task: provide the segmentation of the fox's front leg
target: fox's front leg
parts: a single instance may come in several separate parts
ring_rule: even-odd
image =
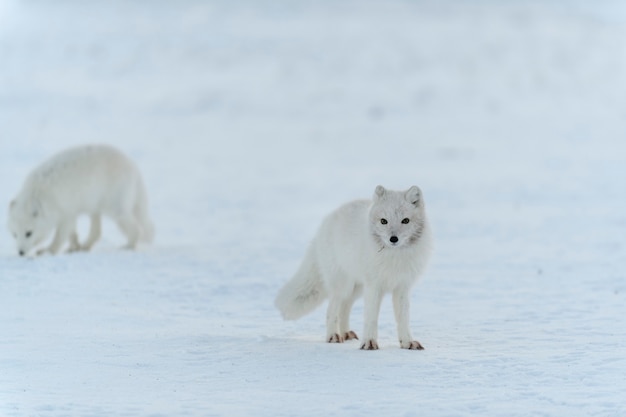
[[[69,236],[69,245],[68,252],[74,252],[79,251],[82,249],[81,248],[77,231],[76,220],[72,226],[72,230],[73,229]]]
[[[101,237],[101,215],[97,213],[90,216],[90,221],[91,221],[89,234],[85,244],[81,246],[81,249],[85,251],[89,251],[97,240]]]
[[[413,350],[424,350],[423,346],[417,341],[412,339],[410,332],[409,317],[410,319],[410,299],[409,301],[410,289],[408,286],[401,286],[394,289],[392,296],[394,310],[397,326],[398,335],[401,348]]]
[[[53,254],[57,254],[63,244],[65,244],[69,238],[71,234],[75,229],[75,220],[69,221],[62,221],[57,227],[52,243],[46,248],[37,252],[37,255],[40,255],[46,252]]]
[[[378,331],[378,317],[383,296],[383,292],[378,288],[367,284],[364,289],[364,323],[363,342],[361,346],[361,350],[376,350],[379,348],[377,343]]]
[[[69,245],[68,252],[76,252],[81,250],[81,247],[79,241],[78,235],[76,231],[74,231],[70,234],[69,239]]]

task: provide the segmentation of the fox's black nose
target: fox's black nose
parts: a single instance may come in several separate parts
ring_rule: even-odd
[[[25,254],[26,253],[22,250],[19,250],[19,254],[20,256],[24,256]]]
[[[395,243],[399,242],[398,241],[398,237],[396,236],[391,236],[390,238],[390,242]]]

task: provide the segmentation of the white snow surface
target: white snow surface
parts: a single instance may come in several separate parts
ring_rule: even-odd
[[[626,416],[626,44],[625,10],[619,2],[391,1],[70,1],[4,0],[0,5],[0,217],[6,219],[8,206],[29,171],[52,153],[79,143],[108,143],[123,149],[139,165],[148,187],[156,242],[133,253],[118,248],[125,242],[113,224],[106,223],[103,238],[92,252],[26,259],[18,257],[9,232],[0,233],[0,416]],[[358,342],[324,344],[324,307],[297,322],[284,322],[273,306],[274,295],[295,271],[320,221],[331,210],[350,199],[369,197],[378,183],[393,189],[421,186],[436,242],[431,263],[412,291],[411,328],[425,351],[400,350],[389,298],[381,306],[379,351],[360,351]],[[362,331],[362,303],[356,303],[353,330]]]

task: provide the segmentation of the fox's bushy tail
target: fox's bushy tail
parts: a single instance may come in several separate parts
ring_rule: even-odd
[[[275,300],[275,305],[279,310],[285,320],[295,320],[311,312],[323,302],[327,296],[319,269],[312,255],[312,248],[310,248],[301,266],[292,279],[285,284],[279,292]]]
[[[143,182],[140,177],[139,179],[135,204],[133,209],[135,217],[139,223],[141,229],[140,240],[145,243],[151,243],[154,238],[154,226],[149,216],[147,191]]]

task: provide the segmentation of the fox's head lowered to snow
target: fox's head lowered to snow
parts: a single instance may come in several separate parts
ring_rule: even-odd
[[[44,241],[54,229],[54,225],[43,215],[42,207],[35,201],[23,198],[19,198],[10,202],[8,221],[8,228],[10,232],[16,240],[17,248],[20,255],[26,255],[34,248]]]
[[[425,216],[422,192],[417,186],[413,186],[406,191],[396,191],[388,190],[380,185],[376,187],[370,212],[370,230],[375,240],[384,248],[400,248],[412,245],[419,241],[425,226]]]

